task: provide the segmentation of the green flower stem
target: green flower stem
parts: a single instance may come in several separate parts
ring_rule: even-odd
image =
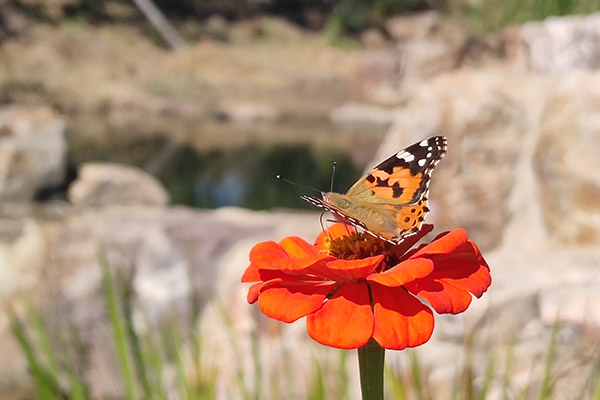
[[[375,340],[371,339],[366,345],[358,349],[359,370],[360,376],[362,396],[362,400],[383,400],[384,367],[385,349],[380,346]]]

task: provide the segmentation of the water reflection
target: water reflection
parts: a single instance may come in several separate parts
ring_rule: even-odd
[[[338,150],[325,149],[314,149],[306,145],[298,146],[251,146],[229,151],[223,150],[199,153],[188,147],[180,149],[158,175],[169,191],[174,203],[206,208],[226,206],[238,206],[256,209],[268,209],[278,207],[296,207],[305,208],[310,207],[299,199],[300,194],[306,194],[306,190],[288,184],[276,179],[276,175],[280,174],[293,181],[325,190],[329,188],[332,162],[336,160],[339,170],[344,172],[335,184],[344,191],[360,173],[359,167],[355,165],[349,157]]]
[[[208,204],[218,207],[225,206],[243,206],[248,192],[247,187],[242,178],[236,172],[228,171],[219,179],[215,179],[207,173],[202,174],[194,186],[194,205],[202,207]]]

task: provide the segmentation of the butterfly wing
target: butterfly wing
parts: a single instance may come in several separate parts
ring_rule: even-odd
[[[393,155],[375,167],[351,187],[346,194],[352,197],[368,203],[401,205],[416,204],[420,202],[428,191],[432,173],[434,169],[447,152],[447,139],[442,136],[434,136],[412,145]]]
[[[400,241],[405,237],[418,232],[425,216],[428,212],[427,197],[432,171],[447,152],[447,141],[445,137],[435,136],[414,144],[393,155],[378,165],[354,184],[345,195],[331,192],[323,194],[323,199],[306,196],[302,197],[316,206],[327,209],[340,218],[363,228],[372,235],[394,243]]]

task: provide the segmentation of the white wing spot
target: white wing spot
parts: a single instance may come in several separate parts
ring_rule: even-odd
[[[396,157],[405,161],[406,162],[411,162],[415,159],[414,155],[404,151],[397,153]]]
[[[428,147],[429,145],[429,141],[426,139],[422,141],[419,144],[419,146],[424,147]]]
[[[428,152],[426,156],[426,158],[431,158],[432,154],[431,152]]]
[[[426,159],[421,159],[418,161],[418,165],[421,167],[423,167],[425,165],[426,161]]]

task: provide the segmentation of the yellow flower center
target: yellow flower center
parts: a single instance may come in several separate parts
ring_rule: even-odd
[[[333,239],[327,239],[325,242],[325,250],[326,254],[331,255],[339,259],[352,260],[365,258],[382,254],[388,256],[392,253],[392,244],[364,232],[359,232],[351,235]]]

